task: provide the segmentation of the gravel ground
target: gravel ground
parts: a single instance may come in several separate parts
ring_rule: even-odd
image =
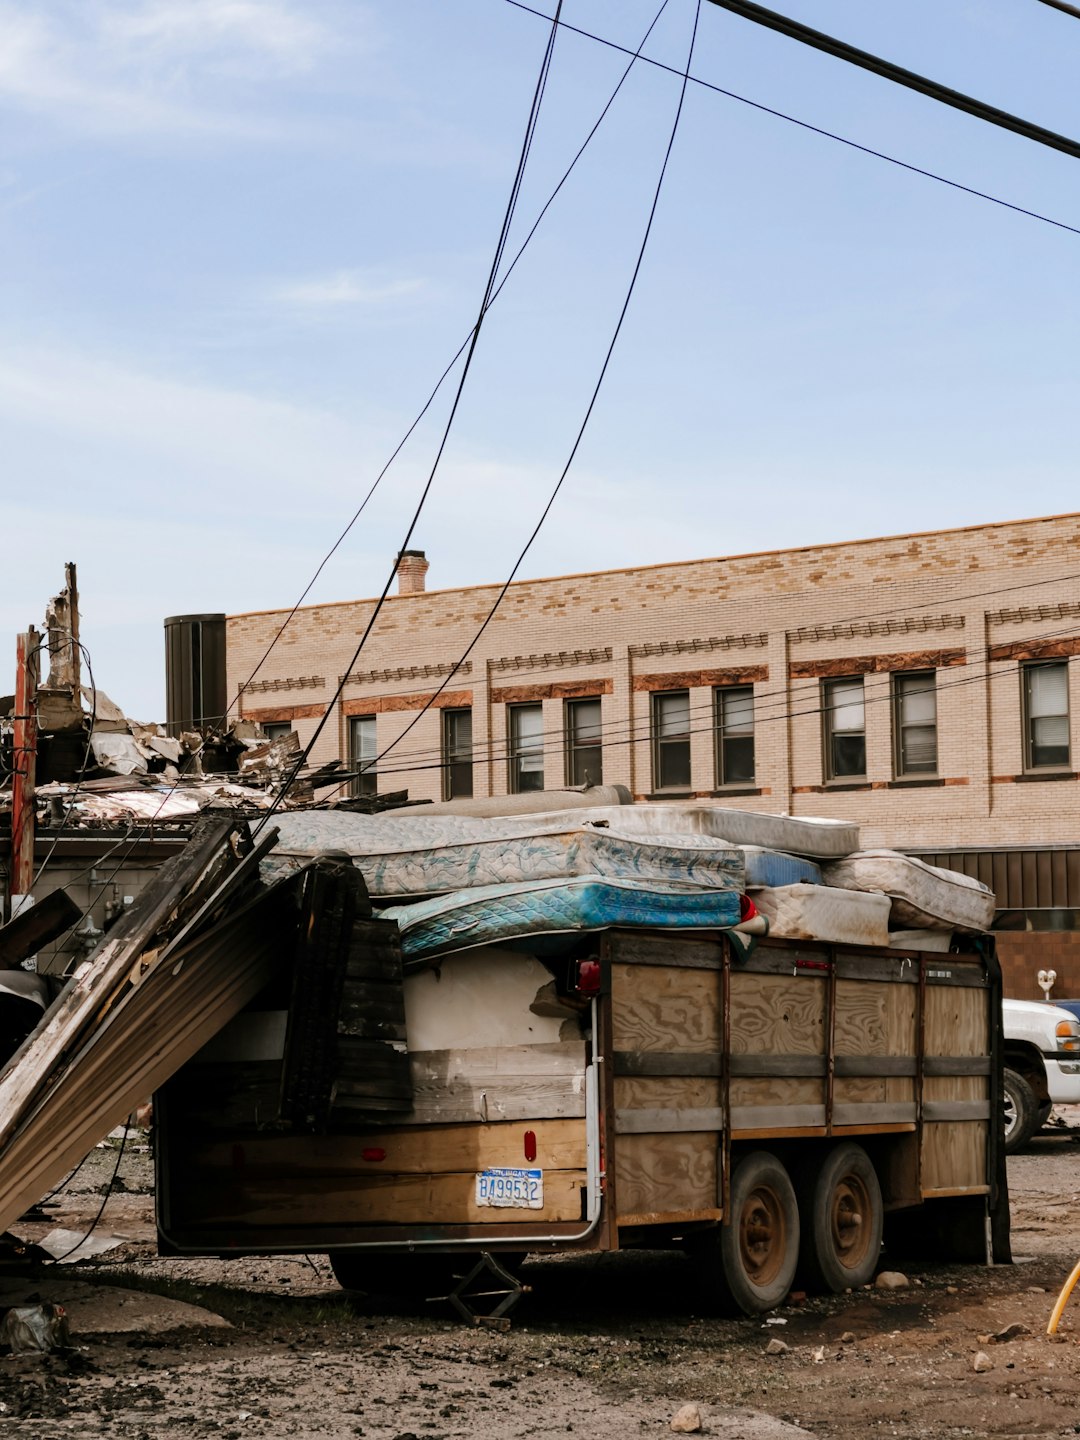
[[[0,1359],[0,1436],[107,1435],[122,1437],[370,1436],[382,1440],[483,1440],[576,1433],[602,1440],[668,1434],[672,1414],[687,1401],[700,1406],[704,1433],[740,1440],[791,1440],[808,1433],[825,1440],[863,1440],[867,1437],[1060,1437],[1080,1432],[1080,1293],[1057,1338],[1044,1335],[1053,1300],[1080,1252],[1080,1116],[1072,1117],[1010,1161],[1015,1265],[997,1268],[911,1266],[909,1289],[873,1290],[786,1306],[770,1320],[719,1320],[699,1312],[688,1262],[678,1256],[635,1253],[528,1262],[522,1276],[533,1286],[507,1335],[463,1328],[438,1305],[391,1303],[340,1291],[323,1256],[255,1260],[157,1259],[153,1250],[152,1168],[146,1151],[128,1152],[96,1234],[127,1237],[107,1254],[46,1271],[23,1290],[63,1294],[72,1312],[74,1349],[59,1355]],[[28,1238],[40,1238],[55,1226],[84,1227],[97,1212],[116,1154],[100,1149],[49,1206],[50,1223],[22,1226]],[[1025,1330],[1010,1340],[991,1338],[1016,1324]],[[765,1346],[777,1337],[789,1348],[769,1357]],[[992,1368],[975,1371],[979,1351]]]

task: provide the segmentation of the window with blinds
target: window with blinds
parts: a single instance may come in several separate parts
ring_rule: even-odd
[[[754,699],[752,686],[733,686],[715,690],[716,746],[716,787],[753,783],[755,776],[754,725]]]
[[[349,753],[350,769],[360,772],[352,782],[352,792],[353,796],[374,795],[378,790],[378,781],[374,766],[377,756],[376,729],[376,716],[352,716],[349,721]]]
[[[689,789],[691,784],[690,699],[688,690],[654,694],[652,698],[652,734],[654,790]]]
[[[893,728],[895,773],[898,778],[937,774],[938,760],[936,694],[936,673],[932,671],[893,674]]]
[[[566,701],[567,784],[574,786],[599,785],[603,783],[602,751],[602,705],[599,697],[591,697]]]
[[[825,775],[827,780],[864,779],[866,775],[865,713],[863,683],[862,677],[847,677],[822,682],[822,706],[825,749]]]
[[[510,750],[509,782],[511,794],[544,790],[543,722],[543,712],[540,703],[509,706],[509,728]]]
[[[1068,684],[1068,664],[1064,661],[1031,663],[1022,668],[1024,706],[1025,768],[1031,770],[1043,768],[1066,768],[1070,763]]]

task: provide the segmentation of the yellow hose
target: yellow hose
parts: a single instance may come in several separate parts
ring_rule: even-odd
[[[1055,1333],[1069,1297],[1080,1278],[1080,1263],[1079,1261],[1070,1274],[1062,1290],[1054,1307],[1047,1329],[1047,1334],[1051,1335]]]

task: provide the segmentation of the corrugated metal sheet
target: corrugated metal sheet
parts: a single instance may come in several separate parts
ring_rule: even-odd
[[[1080,846],[1074,847],[1028,847],[1012,849],[912,850],[908,852],[930,864],[959,871],[980,880],[995,892],[998,910],[1057,909],[1080,909]]]

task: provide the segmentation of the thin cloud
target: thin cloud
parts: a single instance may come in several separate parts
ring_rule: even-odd
[[[284,305],[317,309],[332,309],[337,307],[378,306],[413,295],[425,287],[421,278],[405,278],[383,281],[374,278],[367,272],[345,269],[330,274],[284,283],[274,288],[271,298]]]
[[[281,132],[281,122],[244,110],[258,98],[259,88],[309,74],[323,62],[364,40],[367,16],[364,7],[347,11],[349,19],[332,33],[294,0],[107,0],[61,0],[33,8],[0,0],[0,105],[25,110],[60,125],[137,137],[150,133],[222,134],[261,139]]]

